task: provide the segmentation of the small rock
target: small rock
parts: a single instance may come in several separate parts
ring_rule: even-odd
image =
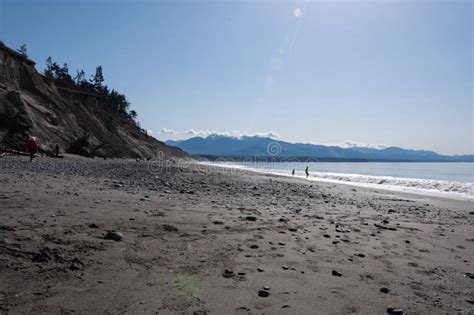
[[[93,223],[91,225],[90,223],[88,227],[91,228],[99,228],[99,226],[97,224]]]
[[[288,266],[284,265],[282,267],[283,270],[287,270],[290,268]]]
[[[254,216],[247,216],[244,218],[248,221],[255,221],[258,219]]]
[[[380,292],[385,293],[386,293],[386,294],[390,292],[390,289],[386,288],[387,287],[382,287],[381,289],[380,287]]]
[[[270,289],[270,287],[268,286],[264,286],[263,289],[267,291],[271,290]]]
[[[80,270],[84,269],[85,264],[77,258],[74,258],[71,265],[70,265],[69,269],[73,271]]]
[[[264,272],[264,269],[259,267],[257,269],[258,272]]]
[[[163,225],[162,225],[164,230],[167,231],[171,232],[175,232],[178,231],[178,228],[175,227],[171,225],[165,224]]]
[[[121,232],[113,231],[109,231],[104,238],[104,239],[108,240],[121,241],[123,240],[123,234]]]
[[[330,238],[331,236],[328,234],[327,234],[322,235],[326,238]]]
[[[270,292],[265,290],[259,290],[258,292],[258,296],[261,297],[268,297],[270,294]]]
[[[249,246],[251,249],[257,249],[260,247],[258,245],[254,244],[253,244]]]
[[[297,228],[291,227],[287,229],[291,232],[297,232]]]
[[[342,275],[342,274],[335,270],[332,270],[332,275],[334,276],[341,277]]]
[[[216,220],[211,223],[218,225],[223,225],[224,223],[224,222]]]
[[[227,270],[227,269],[223,272],[222,276],[226,278],[230,278],[234,276],[234,272],[230,270]]]
[[[474,273],[473,273],[468,272],[464,274],[464,276],[470,278],[470,279],[474,279]]]
[[[395,315],[404,315],[404,311],[400,309],[391,307],[387,307],[386,311],[387,311],[388,314]]]
[[[51,258],[46,249],[43,249],[38,252],[38,253],[33,256],[32,261],[38,263],[46,263],[50,261],[51,259]]]

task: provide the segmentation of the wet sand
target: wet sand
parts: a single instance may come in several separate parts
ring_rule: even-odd
[[[467,314],[474,311],[474,207],[473,202],[459,201],[260,174],[243,171],[206,168],[180,163],[169,163],[164,168],[155,163],[117,160],[92,160],[68,156],[62,160],[37,158],[32,164],[24,157],[0,157],[0,313],[63,314],[74,313],[93,314],[387,314],[391,307],[409,314]],[[124,238],[118,241],[109,238],[121,237],[109,231],[119,231]]]

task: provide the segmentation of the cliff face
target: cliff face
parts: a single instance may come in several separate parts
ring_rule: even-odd
[[[42,147],[46,149],[51,145],[59,144],[62,149],[70,153],[92,156],[117,157],[124,158],[150,158],[155,156],[159,150],[167,157],[177,157],[182,158],[188,156],[178,148],[170,147],[146,134],[131,121],[124,116],[106,109],[97,95],[89,92],[59,86],[53,80],[38,73],[34,67],[35,63],[7,47],[0,41],[0,141],[2,146],[19,150],[25,150],[25,138],[30,134],[37,137]]]

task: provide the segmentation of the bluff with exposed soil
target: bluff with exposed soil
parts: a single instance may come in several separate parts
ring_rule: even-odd
[[[130,158],[150,158],[156,156],[157,152],[162,152],[165,156],[182,158],[188,156],[182,150],[168,146],[148,135],[128,117],[107,109],[98,95],[84,90],[65,87],[58,84],[52,79],[37,72],[35,68],[35,63],[0,42],[0,142],[3,147],[19,150],[25,150],[25,140],[28,135],[35,135],[44,149],[48,149],[52,145],[59,144],[61,148],[70,153],[91,156]]]

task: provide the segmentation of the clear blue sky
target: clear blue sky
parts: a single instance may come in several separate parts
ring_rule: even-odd
[[[215,1],[44,1],[0,0],[0,39],[14,48],[27,43],[29,56],[36,61],[38,70],[43,70],[45,59],[50,56],[59,63],[68,62],[70,70],[83,69],[90,75],[98,64],[103,66],[106,84],[126,94],[138,114],[142,127],[153,131],[159,139],[191,137],[186,131],[193,130],[197,134],[204,130],[219,132],[254,133],[271,131],[288,141],[339,144],[346,140],[432,150],[449,154],[474,153],[473,132],[473,6],[472,1],[449,0],[443,1],[297,1],[293,2]],[[162,128],[173,129],[177,135],[160,133]]]

